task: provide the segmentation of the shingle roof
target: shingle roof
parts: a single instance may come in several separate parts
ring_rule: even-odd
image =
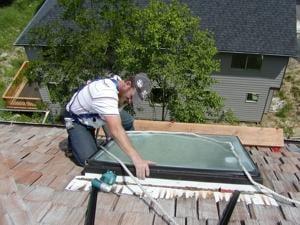
[[[271,55],[281,55],[292,56],[295,54],[296,42],[296,5],[295,0],[251,0],[253,1],[241,0],[237,1],[231,0],[180,0],[185,3],[190,7],[193,14],[200,17],[202,27],[211,31],[215,34],[216,43],[217,47],[220,52],[236,52],[257,53]],[[17,40],[15,45],[29,45],[28,31],[37,24],[43,23],[57,18],[61,10],[56,6],[56,0],[47,0],[45,4]],[[144,5],[149,1],[146,0],[136,0],[139,4]],[[56,7],[54,11],[52,7]]]
[[[20,125],[10,125],[0,124],[0,224],[37,224],[55,225],[60,224],[72,225],[83,224],[85,211],[88,203],[88,192],[79,191],[71,192],[63,189],[75,175],[80,175],[81,168],[76,166],[65,156],[62,150],[66,148],[66,132],[63,128]],[[265,185],[291,198],[300,200],[300,153],[290,152],[285,149],[280,152],[272,152],[270,148],[246,147],[253,159],[261,170]],[[167,225],[153,210],[152,207],[144,203],[139,197],[124,195],[119,196],[111,193],[99,193],[95,224],[102,225]],[[222,211],[227,203],[225,199],[216,202],[213,194],[206,193],[208,195],[189,198],[163,199],[159,200],[165,209],[176,218],[178,223],[184,225],[207,224],[216,224]],[[260,225],[273,224],[299,224],[300,218],[300,207],[289,206],[282,203],[278,206],[252,204],[252,203],[239,202],[236,206],[229,224],[244,225],[256,224]]]

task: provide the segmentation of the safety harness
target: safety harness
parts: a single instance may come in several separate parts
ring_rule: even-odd
[[[100,79],[96,79],[85,85],[79,88],[71,102],[68,110],[66,109],[68,116],[70,116],[73,120],[74,122],[82,124],[87,126],[87,125],[82,123],[80,120],[88,119],[92,119],[94,122],[98,119],[100,119],[101,121],[100,115],[97,113],[89,113],[77,114],[73,112],[71,108],[74,102],[76,98],[77,100],[78,95],[83,88],[87,86],[96,81],[107,79],[111,80],[115,85],[117,90],[119,90],[118,87],[118,80],[117,80],[113,78],[98,78]],[[90,111],[88,110],[84,109],[87,111]]]

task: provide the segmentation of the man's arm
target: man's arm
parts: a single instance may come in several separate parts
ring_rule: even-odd
[[[147,160],[143,160],[136,150],[135,150],[124,129],[122,126],[120,117],[116,115],[108,115],[104,117],[107,125],[109,129],[111,135],[120,147],[131,159],[135,167],[136,171],[136,176],[141,179],[144,179],[145,177],[150,175],[149,164],[153,163],[152,162]]]

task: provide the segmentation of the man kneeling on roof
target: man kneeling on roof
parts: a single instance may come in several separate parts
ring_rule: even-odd
[[[133,120],[131,116],[123,110],[119,113],[119,108],[123,108],[127,104],[138,101],[145,100],[151,89],[151,82],[145,73],[140,73],[126,80],[122,80],[119,76],[115,75],[110,78],[100,79],[90,82],[74,94],[66,107],[65,121],[68,134],[69,145],[77,163],[83,166],[86,160],[96,152],[98,151],[95,135],[95,128],[99,128],[105,125],[109,130],[111,136],[120,147],[131,159],[135,167],[137,177],[143,179],[150,174],[149,166],[152,162],[148,160],[144,160],[138,153],[133,146],[124,129],[125,124],[125,129],[129,130],[133,128]],[[122,123],[121,117],[123,120],[123,126]]]

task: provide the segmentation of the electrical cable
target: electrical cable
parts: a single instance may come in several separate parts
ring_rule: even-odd
[[[163,214],[163,218],[165,217],[169,220],[170,224],[179,225],[163,208],[148,192],[141,184],[138,179],[134,176],[133,175],[127,167],[121,160],[106,149],[105,147],[101,146],[100,146],[104,152],[105,152],[112,158],[118,162],[119,162],[122,167],[125,171],[133,180],[144,193],[152,202],[156,204],[159,209],[162,213]]]

